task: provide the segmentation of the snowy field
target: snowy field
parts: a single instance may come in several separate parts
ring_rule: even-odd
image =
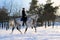
[[[4,28],[3,31],[1,28],[0,31],[0,40],[60,40],[60,26],[55,26],[55,28],[50,27],[52,26],[46,28],[46,30],[44,27],[43,25],[43,27],[39,27],[37,28],[37,32],[35,34],[34,29],[28,28],[28,30],[24,35],[24,29],[25,31],[24,27],[22,30],[21,28],[22,34],[16,29],[15,29],[13,33],[11,33],[11,29],[7,30],[7,32]]]
[[[22,35],[16,28],[13,32],[12,34],[11,31],[12,33],[11,29],[7,30],[7,31],[4,29],[0,29],[0,40],[60,40],[60,22],[55,22],[55,25],[53,29],[52,26],[45,28],[44,26],[42,27],[37,27],[37,32],[36,33],[34,32],[35,30],[30,28],[29,27],[27,31],[24,35],[24,32],[25,28],[21,29],[22,33]],[[20,23],[22,22],[20,22],[19,21],[21,20],[19,18],[18,22],[19,22]]]

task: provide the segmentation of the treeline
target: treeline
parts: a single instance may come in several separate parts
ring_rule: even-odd
[[[43,7],[41,7],[37,10],[39,10],[38,13],[39,17],[38,21],[42,22],[41,23],[42,26],[44,21],[45,23],[45,29],[48,21],[48,26],[51,26],[51,22],[52,22],[52,26],[54,26],[55,18],[56,20],[56,15],[55,15],[57,11],[58,7],[57,5],[56,7],[50,6],[54,3],[50,3],[43,5]]]
[[[11,8],[9,12],[8,10],[4,5],[1,9],[0,7],[0,22],[2,25],[1,27],[0,25],[0,28],[4,29],[2,28],[4,28],[8,29],[9,27],[9,20],[16,18],[17,18],[21,17],[19,16],[20,12],[19,11],[17,12],[16,13],[17,9],[14,14],[13,12],[11,16],[10,13],[11,15]],[[6,27],[4,25],[8,25]],[[5,23],[7,24],[4,24]]]
[[[3,27],[3,23],[5,22],[9,22],[9,14],[8,9],[4,8],[6,7],[1,7],[3,8],[0,8],[0,22],[2,25],[2,29]],[[7,23],[7,25],[8,25],[8,24]]]
[[[59,6],[54,6],[56,7],[51,6],[55,3],[53,3],[49,0],[47,0],[46,4],[42,5],[44,4],[37,5],[38,0],[37,2],[37,0],[32,0],[30,6],[29,13],[32,14],[38,14],[39,18],[38,19],[38,23],[39,21],[42,27],[44,22],[45,24],[45,29],[47,25],[50,26],[51,26],[51,22],[52,22],[52,26],[54,26],[55,18],[56,20],[56,15],[55,15],[57,11],[58,8],[59,10]],[[48,21],[48,25],[47,23]]]

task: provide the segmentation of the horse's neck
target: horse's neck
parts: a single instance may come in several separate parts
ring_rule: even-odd
[[[39,19],[38,18],[38,15],[35,15],[35,20]]]

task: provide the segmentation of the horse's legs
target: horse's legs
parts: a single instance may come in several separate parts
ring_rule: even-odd
[[[34,28],[32,27],[31,27],[32,29]]]
[[[12,30],[13,33],[15,27],[13,27]]]
[[[31,28],[33,29],[35,23],[35,22],[34,18],[32,24],[33,26]]]
[[[35,33],[36,31],[37,25],[37,21],[35,21],[34,23]]]
[[[24,33],[26,33],[26,32],[28,28],[27,24],[28,23],[24,22],[27,27],[26,28]]]
[[[34,26],[35,30],[36,33],[36,26]]]
[[[33,27],[33,24],[30,25],[33,30],[34,25]]]
[[[34,23],[35,32],[36,32],[37,24],[37,22]]]
[[[21,32],[21,34],[23,33],[19,30],[18,26],[16,27],[19,32]]]
[[[27,26],[24,33],[26,33],[27,29],[29,28]]]

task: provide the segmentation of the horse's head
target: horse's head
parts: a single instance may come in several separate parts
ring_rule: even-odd
[[[9,20],[9,25],[10,27],[15,25],[14,22],[14,20]]]

